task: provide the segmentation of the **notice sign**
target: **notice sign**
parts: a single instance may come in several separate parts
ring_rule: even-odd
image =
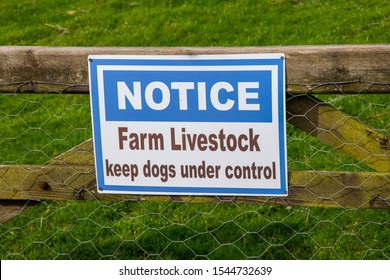
[[[286,136],[285,131],[285,62],[283,54],[245,54],[241,55],[157,56],[109,56],[97,55],[89,56],[89,72],[97,184],[99,192],[125,194],[208,195],[252,195],[287,196]]]

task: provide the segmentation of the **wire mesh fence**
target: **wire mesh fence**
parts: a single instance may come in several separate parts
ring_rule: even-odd
[[[0,94],[0,163],[0,213],[2,222],[0,226],[0,259],[390,259],[390,182],[389,171],[390,142],[390,99],[388,94],[372,94],[369,90],[379,84],[372,82],[335,82],[317,85],[287,85],[287,133],[288,165],[292,199],[224,197],[203,198],[195,197],[108,195],[104,197],[95,192],[93,152],[91,141],[91,124],[89,95],[87,85],[79,85],[33,82],[3,83],[0,87],[11,93]],[[305,90],[302,95],[289,92],[289,88],[298,86]],[[359,92],[351,93],[348,88],[352,84],[361,86]],[[379,147],[372,148],[367,136],[379,143]],[[390,88],[389,83],[380,83],[381,87]]]

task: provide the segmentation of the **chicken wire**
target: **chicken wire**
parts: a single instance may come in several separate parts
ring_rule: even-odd
[[[74,199],[58,201],[37,199],[33,194],[29,200],[1,200],[1,193],[12,191],[13,185],[7,185],[6,167],[17,165],[42,165],[91,137],[90,101],[87,93],[88,85],[75,85],[53,84],[59,89],[53,90],[49,83],[24,82],[14,84],[13,94],[0,94],[0,144],[2,148],[0,159],[2,166],[0,177],[2,188],[0,192],[0,213],[2,221],[0,228],[0,259],[390,259],[390,212],[386,209],[336,208],[305,206],[293,206],[286,202],[276,206],[271,198],[260,203],[240,203],[233,197],[215,198],[213,203],[191,202],[191,196],[184,199],[176,197],[146,199],[142,196],[120,198],[115,201],[101,200],[83,200],[82,193],[75,194]],[[360,92],[352,94],[343,90],[343,83],[334,82],[322,85],[300,85],[308,89],[304,96],[333,106],[388,138],[390,134],[390,99],[388,94],[373,94],[368,91],[376,83],[367,83]],[[288,123],[287,132],[288,170],[329,171],[329,177],[332,171],[359,172],[371,172],[375,171],[361,160],[357,160],[341,152],[339,148],[322,143],[310,133],[305,133]],[[313,94],[321,87],[333,87],[330,94]],[[33,86],[44,93],[20,93]],[[288,94],[287,102],[300,95]],[[81,150],[92,158],[93,150]],[[68,167],[72,164],[60,157]],[[67,94],[73,90],[80,94]],[[41,90],[50,85],[50,90]],[[387,183],[390,178],[386,172]]]

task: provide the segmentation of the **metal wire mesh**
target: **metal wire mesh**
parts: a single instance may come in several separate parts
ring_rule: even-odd
[[[0,226],[0,259],[390,259],[390,213],[386,205],[380,209],[358,206],[347,207],[336,199],[335,194],[322,189],[319,195],[311,184],[319,177],[308,177],[305,187],[315,201],[320,200],[332,201],[335,207],[316,207],[314,202],[295,206],[287,200],[280,200],[276,206],[274,198],[257,201],[253,201],[231,197],[215,197],[212,202],[192,197],[175,197],[117,196],[101,200],[93,196],[94,185],[84,185],[83,176],[93,176],[93,152],[88,140],[91,136],[90,104],[88,94],[65,94],[72,92],[87,93],[88,85],[70,85],[29,81],[10,84],[0,84],[0,89],[13,87],[9,94],[0,94],[0,163],[0,214],[2,222]],[[333,83],[317,85],[298,85],[307,91],[301,95],[288,93],[288,105],[303,98],[310,104],[315,104],[309,110],[297,112],[288,107],[287,119],[290,123],[287,128],[288,160],[289,171],[325,172],[321,180],[327,185],[342,184],[338,193],[349,189],[349,181],[340,180],[335,174],[365,174],[362,184],[378,176],[377,165],[366,158],[354,158],[347,148],[352,145],[352,150],[366,149],[362,138],[333,146],[320,140],[321,133],[326,132],[338,140],[344,136],[336,135],[339,120],[334,118],[332,127],[326,128],[313,120],[311,113],[322,106],[329,106],[348,115],[348,120],[357,121],[381,136],[382,154],[388,158],[390,151],[388,139],[390,134],[390,99],[388,94],[368,94],[369,90],[377,84],[373,82],[354,81],[349,83]],[[36,184],[41,190],[57,191],[57,186],[49,183],[58,179],[57,169],[45,170],[45,166],[60,166],[63,172],[68,172],[62,183],[68,191],[61,197],[42,199],[34,188]],[[378,199],[384,198],[386,204],[389,198],[390,173],[381,171],[381,186],[375,179],[373,189],[378,188]],[[352,83],[360,83],[363,89],[356,93],[349,93],[348,86]],[[297,128],[295,120],[303,120],[305,132]],[[329,94],[316,94],[317,89],[329,88]],[[41,177],[30,177],[33,172],[43,172]],[[380,194],[380,186],[386,189]]]

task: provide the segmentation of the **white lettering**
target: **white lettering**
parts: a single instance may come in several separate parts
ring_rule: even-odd
[[[234,91],[234,90],[233,86],[229,83],[225,82],[218,82],[212,86],[210,94],[211,102],[216,109],[222,111],[226,111],[231,109],[234,105],[234,101],[230,99],[227,99],[226,103],[221,103],[219,97],[221,89],[222,90],[226,90],[226,92],[230,92]]]
[[[173,89],[177,89],[179,92],[179,104],[180,110],[188,110],[187,94],[189,89],[194,89],[194,83],[192,82],[172,82],[171,84],[171,88]]]
[[[148,84],[145,90],[145,96],[146,102],[149,107],[154,110],[163,110],[167,108],[170,102],[170,91],[167,85],[161,82],[154,81],[149,84]],[[154,98],[154,93],[156,89],[159,89],[161,93],[162,97],[161,103],[157,103]]]
[[[127,99],[135,110],[139,110],[142,109],[141,90],[141,83],[139,82],[133,82],[133,94],[127,86],[125,82],[117,82],[118,96],[118,109],[123,110],[127,109],[126,108],[126,99]]]
[[[206,86],[205,82],[199,82],[197,83],[198,87],[198,102],[199,102],[198,106],[199,110],[205,110],[207,109],[206,94]]]
[[[188,110],[189,105],[196,105],[188,101],[189,94],[197,94],[198,110],[207,110],[207,88],[205,82],[197,82],[195,87],[195,82],[171,82],[170,87],[161,81],[153,81],[146,85],[145,92],[143,95],[140,81],[134,81],[132,89],[123,81],[117,81],[118,105],[118,109],[122,110],[126,110],[128,103],[132,106],[134,110],[142,110],[142,98],[144,98],[148,107],[153,110],[164,110],[170,105],[171,97],[171,90],[178,90],[179,106],[179,110],[183,111]],[[227,111],[232,109],[236,102],[240,111],[260,111],[260,103],[258,102],[259,94],[259,82],[237,82],[236,88],[228,82],[221,81],[212,85],[209,94],[211,106],[220,111]]]
[[[258,99],[258,92],[246,91],[249,89],[259,89],[259,83],[257,82],[241,82],[239,83],[238,84],[238,110],[251,111],[259,111],[260,109],[260,104],[253,103],[249,103],[248,105],[247,101],[249,99]]]

